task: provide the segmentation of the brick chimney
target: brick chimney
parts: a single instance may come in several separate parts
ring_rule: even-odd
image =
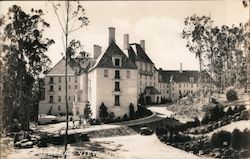
[[[93,57],[95,61],[100,55],[101,53],[101,47],[98,45],[94,45],[94,56]]]
[[[145,40],[140,40],[140,44],[141,48],[145,51]]]
[[[128,50],[129,48],[129,34],[124,34],[124,50]]]
[[[115,42],[115,28],[111,27],[109,27],[109,43],[110,45],[112,41]]]

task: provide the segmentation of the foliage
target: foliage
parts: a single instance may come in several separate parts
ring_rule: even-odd
[[[32,9],[30,13],[25,13],[18,5],[14,5],[8,9],[8,13],[4,19],[5,24],[3,28],[5,33],[0,35],[3,40],[3,54],[5,69],[3,80],[4,85],[3,92],[5,109],[4,107],[5,114],[9,117],[5,117],[7,124],[10,124],[12,121],[15,113],[17,116],[14,116],[22,122],[22,129],[28,130],[29,128],[30,112],[28,111],[35,110],[31,107],[36,106],[37,107],[38,102],[37,89],[36,85],[39,75],[47,71],[50,65],[50,61],[48,57],[44,53],[49,49],[47,48],[55,42],[51,39],[43,37],[44,30],[50,26],[43,18],[44,13],[41,9],[37,10]]]
[[[235,114],[234,113],[234,111],[233,111],[231,106],[230,105],[226,113],[227,116]]]
[[[131,103],[129,107],[129,117],[130,119],[134,119],[135,117],[134,105]]]
[[[108,116],[108,122],[110,123],[115,121],[115,116],[114,112],[110,112]]]
[[[128,120],[128,117],[126,113],[125,113],[123,117],[123,120],[126,121]]]
[[[146,104],[146,102],[143,94],[141,93],[139,96],[138,102],[141,106],[145,106]]]
[[[243,120],[248,120],[250,116],[249,111],[245,110],[241,112],[240,118]]]
[[[234,129],[234,131],[232,133],[232,148],[238,150],[240,150],[242,145],[241,146],[242,142],[242,135],[240,130],[238,129]]]
[[[237,92],[233,89],[231,89],[226,92],[226,97],[228,101],[234,101],[238,99],[238,97]]]
[[[101,121],[105,121],[107,118],[109,114],[107,110],[109,109],[103,104],[105,103],[102,103],[99,109],[99,116],[101,120]]]
[[[83,116],[86,121],[89,122],[90,122],[92,118],[91,119],[92,113],[92,112],[89,102],[87,102],[86,106],[85,104],[84,112]]]
[[[219,90],[223,92],[225,88],[231,86],[244,87],[246,82],[247,76],[247,54],[245,53],[249,48],[249,28],[249,21],[244,25],[242,24],[229,26],[223,25],[221,27],[213,26],[213,22],[210,16],[202,16],[192,15],[194,16],[187,17],[184,21],[185,26],[182,33],[182,38],[187,39],[187,48],[199,58],[200,67],[200,71],[203,69],[208,71],[210,75],[214,76],[213,81],[221,89]]]
[[[221,131],[216,133],[215,133],[212,135],[211,142],[214,147],[229,147],[231,143],[231,139],[232,137],[230,132],[225,131]]]

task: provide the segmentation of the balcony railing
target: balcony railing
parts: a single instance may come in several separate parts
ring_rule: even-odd
[[[116,103],[113,105],[117,106],[120,106],[120,103]]]
[[[120,76],[117,75],[113,78],[117,79],[120,79]]]
[[[141,74],[153,76],[153,72],[151,72],[139,70],[140,75]]]
[[[115,91],[120,91],[120,88],[115,88]]]

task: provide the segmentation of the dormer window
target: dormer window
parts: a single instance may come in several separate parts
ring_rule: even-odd
[[[115,59],[115,65],[116,67],[120,67],[120,59]]]
[[[114,55],[112,58],[113,66],[116,67],[121,67],[122,65],[122,60],[120,55]]]

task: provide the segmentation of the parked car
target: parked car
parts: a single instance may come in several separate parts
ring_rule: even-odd
[[[141,127],[140,130],[140,134],[143,135],[152,135],[153,133],[153,131],[147,127]]]

